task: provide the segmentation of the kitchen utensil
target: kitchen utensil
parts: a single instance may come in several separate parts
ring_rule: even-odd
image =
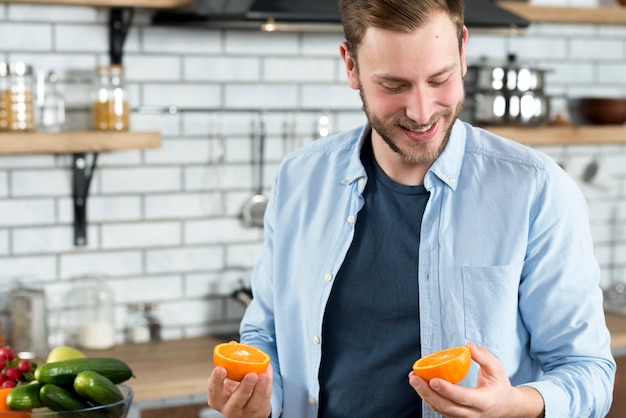
[[[603,190],[609,190],[611,185],[611,177],[604,165],[601,156],[595,156],[584,168],[581,178],[587,184]]]
[[[208,196],[201,201],[208,201],[207,208],[210,214],[217,215],[223,215],[227,210],[225,194],[225,183],[224,169],[226,141],[223,123],[223,117],[222,112],[216,112],[210,119],[209,133],[210,140],[208,160],[209,164],[206,170],[207,178],[207,185],[209,189]]]
[[[48,351],[46,309],[46,302],[44,290],[22,287],[18,287],[10,292],[10,313],[11,335],[10,342],[12,349],[22,357],[30,356],[45,357]]]
[[[583,97],[578,100],[578,110],[585,122],[593,124],[621,124],[626,123],[626,98],[594,97]]]
[[[283,125],[284,155],[288,154],[292,152],[299,147],[299,142],[297,138],[297,114],[294,112],[292,112],[289,117],[285,119]]]
[[[569,147],[565,146],[563,150],[562,154],[557,161],[557,163],[563,170],[567,172],[569,165],[570,160],[569,151]]]
[[[489,93],[481,92],[473,95],[474,117],[476,122],[485,124],[496,125],[539,125],[547,122],[550,114],[550,103],[549,98],[541,93],[530,92],[526,92],[518,94],[514,93],[490,92]]]
[[[258,147],[257,158],[254,158],[253,152],[253,182],[254,180],[254,169],[257,169],[256,177],[257,183],[254,194],[244,203],[242,210],[242,218],[246,226],[263,227],[263,219],[268,200],[267,196],[263,192],[264,151],[266,136],[266,130],[264,116],[260,114],[258,124],[258,134],[256,137]]]
[[[536,125],[548,123],[550,113],[550,98],[544,94],[546,70],[531,65],[518,62],[515,54],[509,54],[505,63],[491,62],[485,59],[475,64],[469,65],[464,81],[467,94],[466,106],[463,117],[474,123],[497,125]]]

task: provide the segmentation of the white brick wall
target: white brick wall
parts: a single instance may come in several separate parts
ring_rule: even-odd
[[[299,108],[330,110],[333,131],[343,131],[363,122],[359,94],[348,87],[338,50],[341,34],[316,33],[267,33],[150,27],[148,11],[139,10],[124,50],[131,105],[175,106],[197,110],[172,114],[133,113],[131,120],[133,130],[159,130],[163,135],[163,147],[157,150],[134,150],[100,154],[87,205],[88,243],[85,247],[73,247],[70,155],[0,156],[0,281],[7,285],[17,279],[44,287],[56,310],[77,277],[103,273],[116,294],[116,316],[120,342],[128,304],[143,301],[158,303],[165,338],[192,337],[225,327],[235,329],[243,309],[236,303],[215,297],[230,294],[248,275],[261,250],[262,231],[244,227],[239,220],[241,205],[252,192],[251,133],[257,114],[249,109],[268,109],[265,185],[268,189],[281,157],[292,145],[285,141],[285,123],[296,120],[297,144],[309,143],[316,135],[318,111],[295,111]],[[516,53],[520,60],[533,62],[549,69],[547,93],[553,96],[554,111],[566,111],[565,97],[595,94],[626,95],[626,26],[535,24],[517,37],[471,30],[467,53],[469,61],[485,56],[503,60],[507,53]],[[54,70],[61,76],[60,86],[70,107],[80,109],[68,115],[73,127],[85,127],[89,119],[84,107],[90,103],[90,86],[85,77],[98,65],[107,63],[107,11],[103,8],[0,4],[0,60],[24,60],[40,70]],[[614,180],[609,191],[596,190],[580,182],[588,200],[596,253],[604,269],[603,285],[608,286],[612,280],[626,280],[626,252],[625,145],[591,146],[546,147],[542,148],[556,159],[568,154],[570,174],[578,180],[585,166],[597,154],[601,154]],[[541,4],[587,5],[589,0],[539,0]],[[270,110],[294,108],[294,112],[274,112]],[[224,107],[226,112],[199,111]],[[218,152],[223,141],[223,156]]]

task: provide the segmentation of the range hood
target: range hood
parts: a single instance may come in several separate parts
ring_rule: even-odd
[[[338,7],[338,0],[193,0],[193,4],[188,8],[161,10],[153,15],[151,22],[155,25],[209,27],[215,28],[250,29],[272,31],[342,31]],[[524,28],[529,25],[529,21],[497,6],[492,0],[465,0],[465,22],[468,27],[479,28]]]

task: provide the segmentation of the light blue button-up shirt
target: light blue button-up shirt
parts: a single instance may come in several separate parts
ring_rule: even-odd
[[[424,185],[431,194],[423,218],[419,256],[419,301],[422,354],[471,342],[488,348],[502,363],[513,385],[527,385],[538,389],[545,401],[545,417],[603,417],[608,411],[612,395],[615,367],[603,312],[599,265],[594,256],[586,203],[576,183],[546,155],[457,120],[445,150],[424,177]],[[273,416],[289,418],[317,417],[323,312],[335,278],[353,238],[367,176],[359,157],[362,143],[369,138],[369,126],[317,141],[286,157],[278,171],[265,218],[265,240],[262,255],[251,276],[254,297],[241,323],[242,342],[258,346],[270,354],[274,370],[272,404]],[[469,374],[460,384],[471,387],[476,383],[478,366],[473,364]],[[424,405],[424,417],[438,417]]]

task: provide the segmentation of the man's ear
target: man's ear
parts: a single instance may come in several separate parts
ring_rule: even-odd
[[[344,62],[349,86],[353,89],[358,90],[359,88],[358,76],[356,67],[356,63],[351,54],[347,43],[343,41],[340,45],[340,54]]]

